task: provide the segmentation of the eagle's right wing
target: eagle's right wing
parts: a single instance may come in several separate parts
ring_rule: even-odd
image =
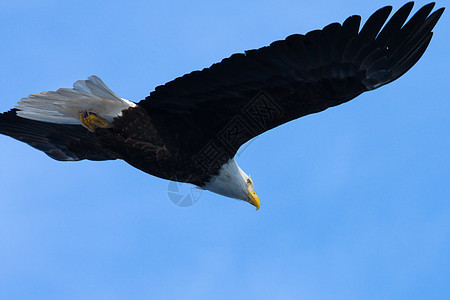
[[[349,17],[343,24],[333,23],[320,30],[312,31],[305,35],[293,35],[283,40],[274,42],[270,46],[234,55],[208,68],[185,75],[158,88],[138,104],[147,110],[155,122],[159,122],[161,131],[166,131],[165,136],[175,137],[180,148],[200,152],[210,141],[217,140],[215,146],[226,150],[225,156],[232,157],[243,143],[264,132],[282,124],[303,116],[321,111],[348,101],[368,90],[372,90],[397,79],[412,67],[424,53],[432,37],[432,30],[445,9],[439,9],[432,13],[434,3],[423,6],[406,22],[413,6],[411,1],[399,9],[383,27],[393,7],[385,7],[375,12],[360,30],[360,16]]]

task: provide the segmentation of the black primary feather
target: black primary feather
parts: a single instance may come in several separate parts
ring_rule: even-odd
[[[97,161],[106,160],[111,160],[120,158],[117,154],[101,146],[100,142],[95,134],[88,131],[83,126],[77,125],[54,124],[54,123],[35,121],[16,116],[16,108],[0,115],[0,133],[26,143],[35,148],[42,151],[55,160],[66,161],[76,161],[85,159]]]
[[[351,16],[341,24],[333,23],[320,30],[311,31],[305,35],[295,34],[262,48],[234,55],[201,71],[195,71],[158,87],[136,107],[123,111],[123,115],[115,119],[111,129],[99,129],[93,134],[81,126],[55,124],[28,120],[17,117],[14,110],[0,115],[0,132],[27,143],[58,160],[77,160],[84,159],[99,160],[121,158],[139,169],[162,178],[193,183],[201,186],[219,171],[220,167],[235,155],[240,146],[257,135],[290,121],[346,102],[366,91],[372,90],[397,79],[412,67],[424,53],[432,37],[432,31],[445,8],[441,8],[432,13],[434,2],[420,8],[408,21],[414,2],[408,2],[389,18],[392,7],[388,6],[377,10],[360,29],[361,16]]]

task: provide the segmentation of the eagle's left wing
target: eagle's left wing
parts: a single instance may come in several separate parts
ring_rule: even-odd
[[[0,133],[26,143],[35,148],[42,151],[55,160],[64,161],[77,161],[86,159],[95,161],[110,160],[121,158],[118,154],[113,151],[102,146],[101,142],[96,135],[80,125],[60,124],[31,120],[17,116],[17,109],[15,109],[0,114]]]

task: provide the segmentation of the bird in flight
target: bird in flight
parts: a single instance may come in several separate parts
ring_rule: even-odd
[[[342,23],[333,23],[320,30],[314,30],[304,35],[295,34],[262,48],[236,54],[200,71],[195,71],[155,88],[148,97],[137,103],[119,97],[96,76],[75,82],[72,88],[65,88],[33,94],[21,100],[15,108],[0,115],[0,133],[26,143],[59,161],[100,160],[122,159],[131,165],[149,174],[168,180],[189,183],[224,196],[244,200],[259,209],[260,201],[255,191],[252,179],[239,167],[234,158],[240,146],[260,134],[292,120],[347,102],[364,92],[378,88],[397,79],[410,69],[423,55],[433,35],[432,31],[445,8],[433,11],[434,3],[426,4],[408,19],[414,4],[409,1],[389,18],[392,7],[387,5],[376,12],[360,27],[361,16],[351,16]]]

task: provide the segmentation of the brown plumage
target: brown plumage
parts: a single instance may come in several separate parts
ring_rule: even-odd
[[[120,158],[144,172],[166,179],[192,183],[201,186],[219,172],[220,168],[235,155],[240,146],[254,137],[279,125],[309,114],[316,113],[351,100],[363,92],[375,89],[400,77],[418,61],[426,49],[432,37],[432,30],[445,9],[443,7],[433,12],[434,3],[423,6],[406,22],[413,6],[412,2],[404,5],[387,21],[392,8],[388,6],[376,11],[360,29],[360,16],[349,17],[343,24],[333,23],[320,30],[311,31],[305,35],[296,34],[262,48],[234,55],[208,68],[188,74],[157,88],[136,106],[123,111],[122,115],[114,119],[111,129],[99,128],[93,133],[79,125],[56,124],[30,120],[16,116],[16,109],[0,116],[0,132],[29,144],[57,160],[103,160]]]

